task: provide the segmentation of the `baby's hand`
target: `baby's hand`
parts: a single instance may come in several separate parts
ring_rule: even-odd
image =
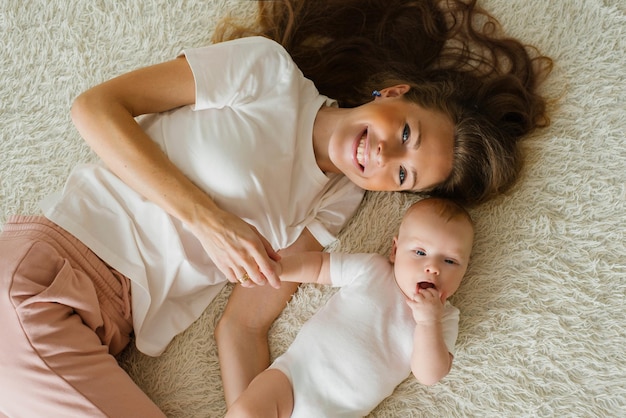
[[[428,288],[426,289],[420,289],[418,293],[414,295],[412,300],[408,299],[406,300],[413,313],[413,317],[416,323],[430,324],[437,321],[441,320],[443,314],[444,306],[438,291],[434,288]]]

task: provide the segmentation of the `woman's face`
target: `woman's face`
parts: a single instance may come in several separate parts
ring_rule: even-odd
[[[329,144],[329,158],[335,167],[361,188],[378,191],[391,191],[408,190],[419,191],[426,190],[444,181],[448,176],[452,168],[453,158],[453,138],[454,126],[447,116],[442,113],[425,109],[414,103],[404,99],[402,95],[405,90],[392,87],[381,91],[382,95],[371,102],[353,109],[338,123],[331,136]]]

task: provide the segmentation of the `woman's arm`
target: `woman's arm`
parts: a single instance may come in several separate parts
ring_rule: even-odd
[[[141,128],[134,118],[139,115],[160,112],[195,103],[195,80],[186,59],[181,57],[171,61],[137,70],[118,77],[87,90],[76,99],[72,107],[72,119],[80,134],[111,170],[136,191],[188,225],[201,242],[210,257],[230,281],[234,282],[246,272],[255,283],[264,284],[267,280],[274,286],[279,286],[279,279],[275,274],[270,260],[279,258],[269,244],[256,230],[239,218],[219,208],[209,196],[191,182],[167,157]]]

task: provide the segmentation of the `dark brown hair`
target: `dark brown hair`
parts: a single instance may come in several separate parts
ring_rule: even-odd
[[[238,25],[231,20],[224,20],[215,32],[214,42],[252,35],[262,35],[281,43],[290,54],[305,76],[311,79],[321,93],[337,100],[342,107],[353,107],[371,101],[371,91],[403,83],[412,87],[404,97],[424,107],[445,113],[455,125],[454,163],[452,171],[445,181],[427,192],[434,195],[450,197],[469,203],[479,203],[506,191],[518,179],[522,164],[518,140],[536,128],[549,125],[545,99],[537,93],[537,87],[551,71],[553,61],[517,40],[504,36],[497,21],[471,0],[275,0],[259,2],[258,19],[254,27]]]

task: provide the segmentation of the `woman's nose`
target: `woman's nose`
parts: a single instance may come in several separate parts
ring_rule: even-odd
[[[398,158],[398,149],[392,144],[388,141],[380,141],[377,146],[376,160],[378,165],[381,167],[383,167],[391,161]]]

